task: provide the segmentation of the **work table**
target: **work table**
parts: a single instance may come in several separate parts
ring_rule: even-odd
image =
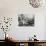
[[[4,40],[0,40],[0,42],[8,41],[15,42],[41,42],[46,43],[46,40],[40,40],[36,41],[32,40],[28,41],[30,40],[11,40],[8,39]]]
[[[42,40],[36,41],[31,40],[33,41],[25,40],[17,40],[12,42],[43,42],[44,43],[45,42],[46,44],[46,40]]]

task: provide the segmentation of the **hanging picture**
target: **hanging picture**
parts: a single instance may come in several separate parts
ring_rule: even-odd
[[[35,16],[34,15],[30,15],[30,16],[26,14],[19,14],[18,17],[18,26],[34,26],[34,22]]]

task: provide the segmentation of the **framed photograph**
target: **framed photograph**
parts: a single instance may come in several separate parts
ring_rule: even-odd
[[[26,14],[19,14],[18,17],[18,26],[34,26],[35,15],[34,17],[34,15],[30,15],[30,16]]]

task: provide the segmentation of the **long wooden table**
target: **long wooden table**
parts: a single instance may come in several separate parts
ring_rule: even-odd
[[[45,46],[46,46],[46,40],[43,40],[35,41],[23,40],[9,40],[8,42],[9,44],[13,44],[17,46],[22,46],[20,45],[27,46],[36,46],[41,45],[42,46],[43,45],[44,46],[45,43]]]

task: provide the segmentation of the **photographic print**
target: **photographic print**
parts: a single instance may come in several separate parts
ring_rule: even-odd
[[[34,15],[29,15],[31,16],[24,14],[19,14],[18,17],[18,26],[34,26],[34,17],[35,19]]]

